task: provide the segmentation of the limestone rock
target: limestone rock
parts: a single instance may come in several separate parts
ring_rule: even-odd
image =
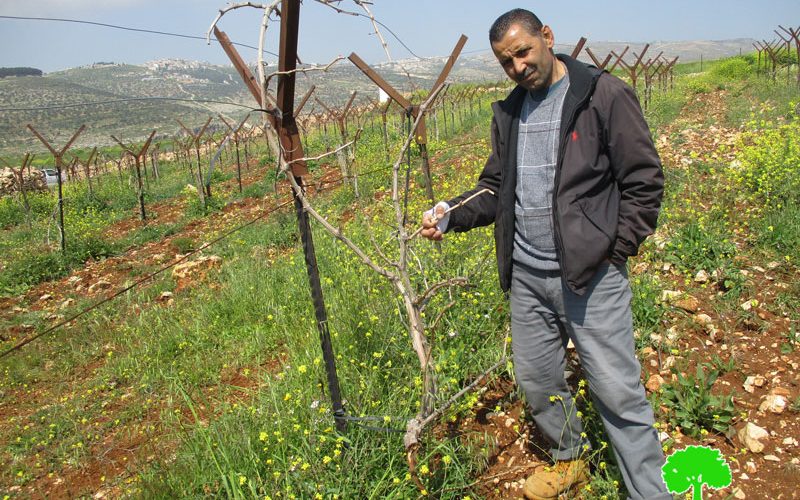
[[[699,324],[704,326],[712,324],[713,322],[712,318],[709,315],[700,313],[694,316],[694,321]]]
[[[664,382],[664,378],[657,374],[654,374],[648,378],[648,380],[645,386],[648,391],[652,392],[656,392],[660,389]]]
[[[175,278],[186,278],[190,275],[202,270],[205,270],[220,265],[223,260],[218,256],[213,255],[211,256],[202,256],[197,259],[179,264],[175,266],[172,272],[172,276]]]
[[[783,413],[787,405],[787,401],[785,397],[780,395],[771,394],[766,396],[762,402],[759,407],[759,412],[769,412],[777,414]]]
[[[690,313],[695,313],[699,310],[700,304],[698,299],[690,295],[687,295],[677,300],[673,300],[672,304],[677,307],[686,311]]]
[[[759,375],[752,375],[747,377],[743,385],[744,388],[747,392],[752,393],[755,391],[755,387],[763,387],[766,382],[766,380],[763,376]]]
[[[112,287],[112,284],[108,281],[104,279],[101,279],[89,287],[89,292],[92,293],[97,291],[102,290],[108,289]]]
[[[661,301],[664,302],[669,302],[680,297],[683,293],[679,291],[667,290],[663,290],[661,296]]]
[[[759,440],[768,438],[769,434],[767,430],[752,423],[748,422],[743,428],[738,431],[737,435],[741,443],[747,447],[751,451],[755,453],[759,453],[763,451],[765,445]]]

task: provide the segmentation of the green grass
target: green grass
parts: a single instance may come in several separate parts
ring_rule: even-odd
[[[3,361],[0,391],[19,399],[24,416],[7,424],[0,453],[6,466],[0,472],[1,483],[25,486],[48,469],[58,474],[83,464],[110,442],[124,442],[124,436],[141,436],[155,460],[134,464],[136,481],[106,477],[122,496],[169,498],[179,497],[414,498],[420,494],[409,477],[401,434],[368,431],[352,423],[342,436],[335,432],[319,340],[293,208],[289,207],[203,251],[223,258],[200,285],[184,289],[168,274],[97,309],[68,329],[56,331]],[[667,285],[662,266],[669,262],[687,287],[697,270],[721,271],[725,285],[719,306],[729,312],[751,293],[738,268],[739,258],[765,254],[778,260],[790,276],[797,263],[797,207],[785,195],[765,208],[759,190],[729,175],[728,165],[707,158],[684,169],[669,168],[658,242],[649,239],[639,258],[655,272],[632,274],[633,311],[639,349],[651,345],[654,333],[663,337],[673,317],[659,297]],[[312,225],[338,374],[349,415],[379,417],[371,424],[402,429],[406,419],[417,412],[421,391],[418,362],[413,354],[396,292],[316,223]],[[469,276],[471,287],[445,290],[429,302],[428,320],[447,307],[431,336],[441,399],[445,399],[501,357],[508,324],[508,306],[496,283],[491,227],[449,237],[440,248],[420,240],[413,245],[413,286],[419,289],[449,276]],[[395,214],[386,197],[401,136],[396,126],[390,130],[390,154],[387,162],[380,127],[366,128],[356,148],[360,198],[347,186],[314,196],[314,206],[371,254],[375,242],[390,259],[396,255],[391,224]],[[441,120],[438,141],[429,122],[429,150],[435,174],[437,197],[447,198],[474,184],[488,150],[489,95],[480,106],[456,110],[456,134],[446,131]],[[462,435],[440,441],[427,436],[419,458],[420,477],[431,495],[441,498],[479,497],[473,482],[486,466],[484,453]],[[726,412],[725,400],[712,400],[713,376],[699,372],[672,385],[661,400],[674,407],[666,421],[694,432],[721,432],[706,402]],[[71,194],[71,227],[94,235],[119,217],[133,215],[137,201],[113,173],[98,189],[96,201]],[[589,498],[618,495],[622,480],[590,401],[581,406],[594,450],[589,458],[595,469]],[[203,242],[179,232],[196,214],[188,198],[186,213],[177,223],[147,225],[114,244],[117,251],[169,236],[176,254],[195,249]],[[679,78],[674,92],[654,95],[647,117],[657,135],[688,104],[687,82]],[[149,202],[176,199],[191,181],[184,167],[162,165],[162,181],[150,183]],[[259,158],[264,176],[239,196],[237,188],[214,199],[233,201],[246,196],[284,199],[286,191],[274,192],[275,175],[261,145]],[[11,255],[14,247],[37,248],[46,216],[41,216],[32,230],[12,225],[3,234],[0,256]],[[422,187],[414,181],[409,199],[410,230],[429,204]],[[43,311],[27,310],[8,322],[41,331],[52,322]],[[332,131],[327,138],[317,132],[307,138],[310,156],[337,145]],[[752,155],[781,153],[777,139],[759,144],[759,128],[753,128]],[[708,76],[712,91],[720,81],[733,96],[736,80],[725,69]],[[329,169],[338,170],[333,157],[312,163],[310,184]],[[775,302],[789,314],[800,290],[792,285]],[[463,399],[445,418],[469,416],[476,395]],[[692,396],[695,383],[707,389],[682,415],[679,403]],[[750,101],[761,90],[742,86],[732,100]],[[715,371],[735,370],[734,361],[711,359]],[[61,312],[66,315],[90,304],[76,295],[76,303]],[[775,97],[776,116],[786,117],[784,97]],[[412,179],[418,179],[419,153],[413,152]],[[174,292],[171,304],[160,299],[162,292]],[[743,207],[763,207],[745,218]],[[796,335],[782,341],[794,350]],[[732,236],[747,229],[747,239]],[[754,172],[765,164],[752,161]]]

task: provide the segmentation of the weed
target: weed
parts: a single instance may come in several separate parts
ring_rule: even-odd
[[[638,275],[631,280],[631,286],[633,295],[632,302],[632,310],[634,325],[637,331],[643,336],[639,337],[645,339],[649,338],[649,334],[658,330],[664,315],[664,308],[661,304],[660,298],[662,290],[660,283],[657,277],[647,274]]]
[[[171,245],[177,253],[184,254],[191,252],[195,247],[195,243],[193,239],[189,237],[177,237],[172,239]]]
[[[792,325],[789,330],[789,331],[784,334],[786,341],[781,343],[780,349],[783,354],[789,354],[793,352],[797,349],[800,344],[800,333],[796,331],[794,326]]]
[[[723,360],[719,355],[715,353],[712,356],[709,363],[710,367],[719,372],[723,374],[731,372],[737,369],[736,367],[737,363],[734,356],[730,356],[727,360]]]
[[[712,394],[711,390],[720,373],[716,370],[711,370],[707,373],[702,365],[698,365],[695,375],[689,375],[685,376],[675,369],[674,372],[677,378],[675,382],[662,386],[661,401],[670,410],[669,421],[673,426],[680,427],[682,432],[698,439],[709,432],[725,433],[731,425],[735,412],[732,395],[724,396],[719,396]]]
[[[717,226],[710,226],[702,227],[698,222],[690,222],[679,227],[665,246],[666,260],[681,269],[693,274],[701,270],[716,269],[724,267],[730,267],[729,264],[736,252],[736,247],[722,231]]]

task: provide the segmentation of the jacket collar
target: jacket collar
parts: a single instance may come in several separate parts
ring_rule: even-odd
[[[556,57],[565,64],[569,73],[570,81],[570,85],[568,90],[569,102],[577,103],[581,103],[589,97],[602,71],[593,66],[585,64],[569,56],[562,54],[557,54]],[[501,114],[501,121],[504,122],[511,119],[519,117],[520,110],[527,90],[518,85],[512,91],[505,100],[499,102],[497,107]]]

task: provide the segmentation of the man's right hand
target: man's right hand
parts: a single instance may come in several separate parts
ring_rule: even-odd
[[[447,204],[443,202],[439,202],[433,209],[427,211],[423,214],[422,223],[423,228],[419,234],[429,240],[438,241],[443,240],[443,230],[446,230],[446,226],[449,218],[449,214],[445,215],[446,210],[449,208]]]

